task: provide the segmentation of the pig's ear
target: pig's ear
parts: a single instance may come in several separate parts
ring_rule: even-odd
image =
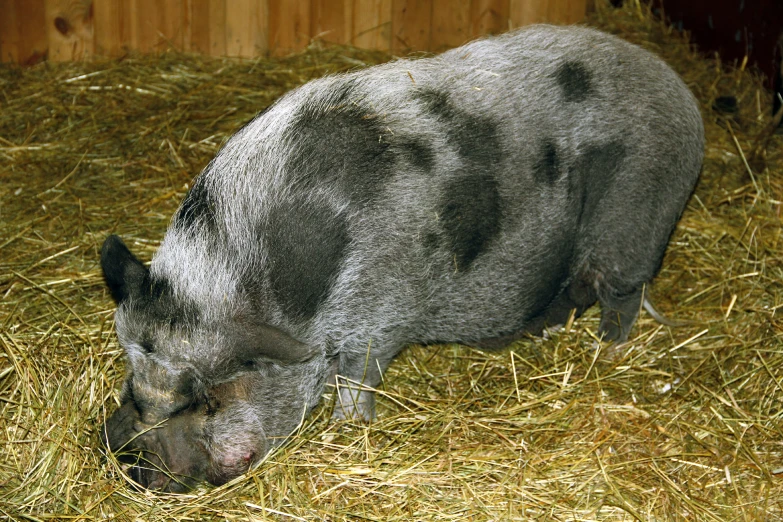
[[[101,265],[106,282],[112,296],[118,304],[132,295],[140,295],[144,280],[148,277],[148,270],[129,250],[118,235],[111,235],[104,241],[101,251]]]
[[[283,331],[272,326],[245,319],[239,319],[237,327],[244,339],[240,340],[241,347],[237,356],[248,362],[258,359],[262,359],[284,364],[303,362],[320,353],[320,348],[310,346],[295,339]]]
[[[321,351],[316,347],[312,347],[295,339],[281,330],[267,325],[261,325],[264,329],[263,340],[260,350],[262,354],[271,358],[287,363],[303,362],[311,358]]]

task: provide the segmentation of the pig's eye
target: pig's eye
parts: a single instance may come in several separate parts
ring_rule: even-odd
[[[143,341],[141,344],[141,348],[143,349],[145,353],[150,354],[154,352],[154,347],[152,342],[150,341]]]
[[[206,415],[214,415],[220,407],[220,402],[215,396],[209,395],[206,399]]]
[[[248,359],[242,363],[242,369],[249,370],[253,370],[257,368],[257,364],[255,360],[253,359]]]

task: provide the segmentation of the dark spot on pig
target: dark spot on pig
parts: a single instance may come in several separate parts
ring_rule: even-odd
[[[430,174],[434,169],[435,155],[431,146],[425,142],[413,139],[405,139],[394,145],[394,152],[402,159],[422,172]]]
[[[186,230],[191,229],[196,223],[202,223],[212,230],[215,226],[214,200],[205,182],[203,176],[198,176],[182,202],[180,207],[174,216],[173,225],[182,230]]]
[[[269,272],[273,292],[287,314],[300,318],[310,318],[315,315],[319,305],[328,297],[330,289],[338,273],[350,239],[346,221],[324,203],[312,201],[301,196],[272,211],[265,233],[266,249],[269,256]]]
[[[472,168],[486,170],[494,167],[502,160],[502,149],[498,132],[497,124],[488,118],[472,114],[458,107],[452,102],[447,93],[431,89],[422,89],[417,92],[416,96],[425,106],[427,112],[443,122],[448,141],[456,147],[460,156],[470,164]]]
[[[134,300],[134,310],[140,314],[144,314],[150,324],[167,324],[172,328],[181,325],[193,325],[197,323],[199,316],[198,308],[193,302],[176,297],[168,280],[148,275],[141,287],[141,292]],[[154,348],[150,342],[150,348]]]
[[[430,88],[423,88],[415,91],[416,98],[422,102],[431,114],[437,117],[445,114],[451,111],[449,97],[448,93]]]
[[[550,139],[546,139],[541,146],[540,154],[533,171],[535,181],[539,183],[552,185],[558,179],[560,171],[559,166],[559,159],[555,143]]]
[[[617,140],[603,144],[589,146],[578,155],[572,173],[569,177],[571,184],[570,189],[572,198],[578,202],[580,222],[585,223],[590,223],[605,191],[601,187],[610,188],[627,154],[626,146]]]
[[[560,66],[555,73],[555,79],[561,90],[566,102],[581,102],[586,100],[589,96],[593,94],[592,77],[591,73],[587,70],[583,64],[573,61],[567,61]]]
[[[293,146],[286,166],[296,183],[303,185],[305,190],[316,186],[336,184],[344,194],[348,195],[350,200],[361,205],[371,202],[381,194],[383,184],[393,173],[395,158],[390,148],[392,137],[379,115],[351,100],[349,87],[345,86],[338,92],[314,108],[312,104],[300,110],[294,122],[287,130],[287,140]]]
[[[437,234],[433,232],[427,232],[423,238],[422,243],[424,250],[425,255],[428,257],[432,256],[440,247],[440,240]]]
[[[471,174],[451,180],[445,188],[442,205],[439,214],[441,223],[449,242],[450,248],[455,257],[456,269],[460,271],[468,270],[473,262],[485,249],[488,244],[500,231],[501,213],[501,204],[497,181],[492,176],[485,174]]]
[[[173,326],[179,323],[194,323],[198,317],[198,309],[193,303],[176,297],[170,284],[166,279],[154,276],[150,272],[130,251],[118,236],[112,235],[105,240],[101,250],[101,264],[105,279],[114,298],[119,305],[130,299],[133,304],[133,313],[156,324],[167,323]]]

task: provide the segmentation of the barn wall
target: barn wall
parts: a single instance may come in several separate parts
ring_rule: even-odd
[[[28,64],[47,58],[54,61],[82,60],[95,56],[121,56],[129,50],[153,52],[171,48],[217,56],[237,56],[248,57],[288,53],[303,49],[313,38],[398,53],[410,51],[439,51],[459,45],[477,36],[538,22],[568,24],[582,21],[589,0],[0,0],[0,60]]]

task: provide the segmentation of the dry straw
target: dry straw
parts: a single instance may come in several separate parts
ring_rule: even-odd
[[[773,520],[783,518],[783,244],[781,220],[783,138],[764,136],[770,97],[762,81],[743,66],[696,55],[682,37],[654,19],[636,2],[616,11],[600,6],[589,22],[660,53],[683,77],[702,103],[708,139],[703,177],[675,234],[652,294],[662,311],[695,324],[672,330],[643,315],[619,360],[609,361],[593,349],[597,320],[595,309],[550,339],[521,341],[509,351],[490,354],[454,345],[406,350],[387,373],[380,393],[379,420],[371,425],[328,425],[326,406],[305,424],[293,441],[253,472],[225,486],[181,496],[137,491],[123,476],[121,467],[98,448],[98,428],[116,405],[124,363],[112,329],[112,304],[98,272],[98,247],[107,233],[121,233],[145,261],[150,258],[189,182],[231,132],[282,93],[310,78],[384,60],[386,56],[344,48],[316,48],[283,60],[232,61],[170,53],[102,62],[0,68],[0,300],[0,516],[12,519],[239,520]],[[721,115],[711,108],[716,97],[736,96],[738,111]]]

